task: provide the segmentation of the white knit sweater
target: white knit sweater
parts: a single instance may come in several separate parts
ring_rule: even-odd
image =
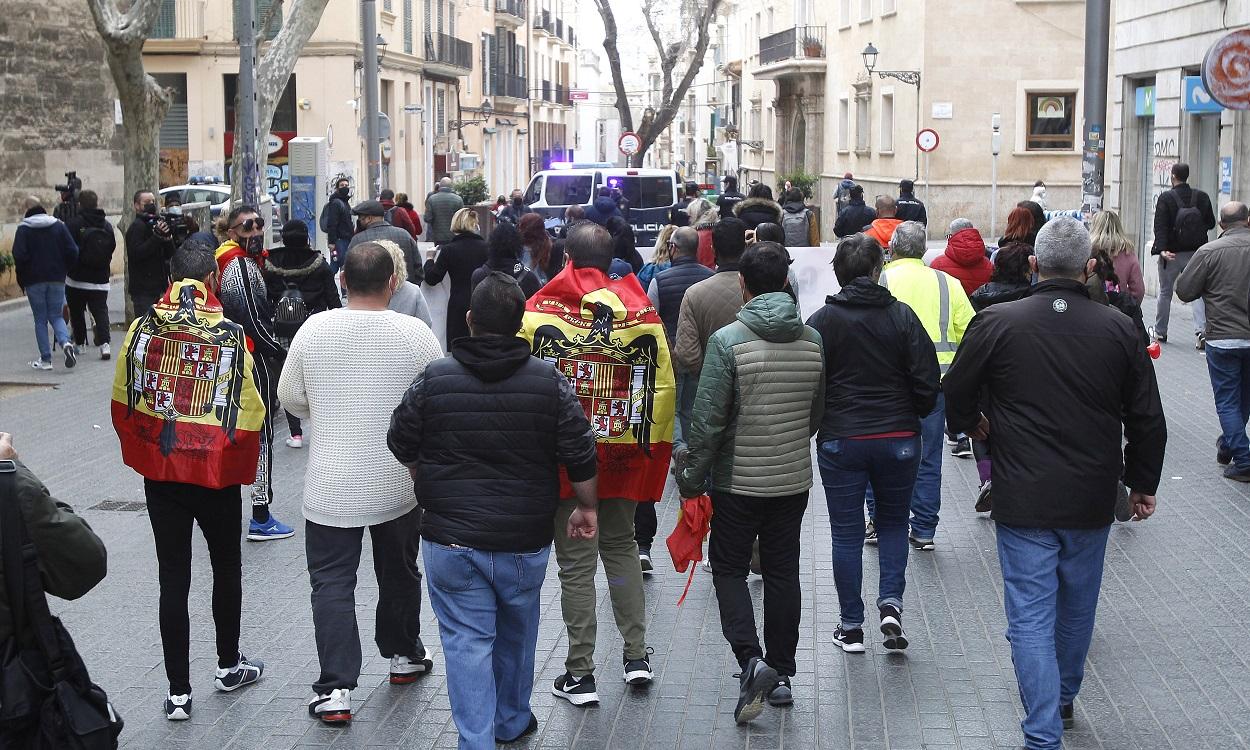
[[[282,407],[300,419],[311,419],[310,453],[305,480],[303,514],[311,522],[334,527],[360,527],[383,523],[406,514],[416,506],[414,486],[407,469],[397,461],[388,448],[386,438],[392,414],[407,389],[428,363],[444,356],[438,341],[425,322],[391,311],[361,311],[342,308],[315,314],[306,321],[294,338],[277,388]]]

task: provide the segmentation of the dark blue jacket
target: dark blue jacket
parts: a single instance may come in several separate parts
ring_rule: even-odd
[[[609,218],[613,216],[623,217],[619,207],[611,197],[605,196],[598,196],[585,212],[585,218],[600,225],[605,225]]]
[[[713,271],[699,263],[696,257],[678,257],[673,259],[671,267],[656,274],[654,281],[657,291],[657,310],[663,322],[670,341],[675,341],[681,303],[689,287],[714,275]]]
[[[858,233],[873,222],[878,217],[875,209],[867,206],[863,200],[856,200],[852,199],[850,203],[842,209],[836,220],[834,230],[835,235],[840,238]]]
[[[38,283],[64,283],[68,272],[77,260],[78,248],[69,230],[63,222],[42,212],[27,217],[21,222],[14,236],[12,254],[15,264],[17,284],[23,289]]]
[[[572,482],[587,481],[598,472],[595,438],[580,402],[567,379],[552,364],[530,356],[529,343],[517,337],[479,336],[459,340],[451,356],[432,362],[414,382],[393,414],[387,445],[401,463],[416,470],[416,492],[423,514],[421,537],[438,544],[512,553],[538,550],[551,544],[560,491],[558,467],[563,464]]]

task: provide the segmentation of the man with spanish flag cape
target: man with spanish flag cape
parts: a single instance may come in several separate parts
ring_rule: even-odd
[[[573,227],[565,244],[572,262],[528,301],[521,335],[531,342],[533,355],[550,362],[570,380],[596,435],[599,472],[599,535],[593,539],[572,539],[561,533],[576,505],[566,477],[561,478],[561,506],[555,517],[555,544],[562,588],[562,608],[569,641],[566,671],[556,682],[552,693],[578,706],[598,702],[593,672],[597,624],[594,577],[599,557],[608,577],[615,618],[625,643],[623,662],[625,681],[638,686],[652,680],[645,639],[644,595],[633,522],[636,503],[659,501],[666,480],[672,447],[675,387],[663,323],[635,278],[615,279],[606,274],[613,256],[612,239],[604,229],[588,221]]]
[[[241,486],[255,480],[265,409],[252,376],[252,365],[242,328],[224,318],[221,305],[211,291],[216,285],[216,265],[211,252],[184,246],[171,259],[171,276],[176,280],[150,310],[132,324],[117,362],[111,408],[113,425],[119,437],[124,462],[144,477],[145,494],[156,547],[160,591],[159,618],[169,690],[164,707],[169,720],[189,719],[191,712],[187,599],[191,575],[191,534],[193,521],[199,525],[208,547],[214,578],[212,606],[215,626],[218,662],[214,683],[218,690],[232,691],[258,680],[264,670],[263,662],[246,659],[239,650],[241,603]]]

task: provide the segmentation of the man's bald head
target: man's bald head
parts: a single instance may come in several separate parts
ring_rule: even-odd
[[[681,227],[674,231],[671,239],[675,246],[677,257],[692,257],[697,255],[699,237],[697,231],[690,227]]]
[[[1230,201],[1221,207],[1219,220],[1221,227],[1226,229],[1236,226],[1245,226],[1250,218],[1250,208],[1244,203],[1236,201]]]
[[[886,195],[879,195],[876,199],[875,204],[875,208],[879,218],[893,218],[896,214],[897,205],[896,201],[892,196]]]

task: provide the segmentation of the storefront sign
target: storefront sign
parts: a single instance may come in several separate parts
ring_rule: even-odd
[[[1140,116],[1153,117],[1155,113],[1155,88],[1152,84],[1151,86],[1143,86],[1135,88],[1136,101],[1135,112],[1136,116]]]
[[[1250,29],[1240,29],[1224,36],[1211,47],[1204,58],[1201,71],[1201,80],[1205,90],[1213,101],[1230,109],[1244,110],[1250,108]],[[1184,90],[1186,106],[1190,102],[1188,86]],[[1188,105],[1185,110],[1194,111]]]
[[[1182,109],[1192,114],[1213,113],[1221,112],[1223,108],[1220,103],[1214,100],[1204,86],[1201,76],[1186,76],[1183,80],[1183,88]]]
[[[1232,168],[1233,160],[1231,156],[1227,156],[1220,159],[1220,186],[1219,190],[1220,194],[1231,196],[1232,192]]]

